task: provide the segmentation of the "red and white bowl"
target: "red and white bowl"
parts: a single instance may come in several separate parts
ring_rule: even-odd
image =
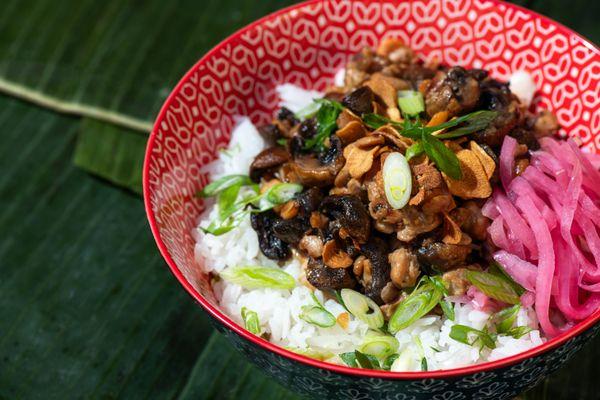
[[[365,46],[376,46],[381,39],[391,36],[400,38],[426,59],[437,59],[447,64],[488,69],[494,78],[506,80],[513,71],[526,70],[532,74],[539,90],[535,100],[536,106],[555,112],[563,128],[562,134],[579,137],[584,146],[595,152],[600,148],[600,50],[584,38],[552,20],[517,6],[494,0],[334,1],[314,0],[285,9],[257,21],[230,36],[205,55],[184,76],[166,101],[156,120],[147,148],[143,180],[146,211],[157,244],[174,275],[214,320],[217,327],[250,359],[287,386],[304,393],[316,393],[325,398],[386,399],[408,400],[423,399],[457,400],[470,398],[487,399],[510,398],[534,385],[565,362],[589,339],[600,330],[600,310],[567,332],[534,349],[499,361],[444,371],[398,373],[347,368],[318,361],[287,351],[247,332],[219,310],[207,276],[195,259],[193,233],[204,204],[193,195],[207,183],[207,177],[201,173],[201,167],[216,158],[217,150],[227,145],[236,115],[248,115],[255,124],[268,123],[277,107],[278,98],[274,89],[279,84],[288,82],[310,89],[322,90],[331,83],[335,73],[355,53]]]

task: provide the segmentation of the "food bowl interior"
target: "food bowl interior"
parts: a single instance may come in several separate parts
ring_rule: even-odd
[[[202,167],[217,157],[219,149],[226,147],[237,116],[246,115],[257,125],[270,122],[279,100],[274,88],[279,84],[290,83],[309,89],[323,90],[332,83],[335,74],[351,56],[365,46],[375,47],[384,37],[399,37],[425,60],[436,60],[445,64],[488,69],[494,78],[506,81],[512,72],[522,70],[531,72],[539,89],[533,106],[555,112],[563,128],[561,133],[579,138],[583,146],[595,153],[600,147],[600,53],[596,47],[557,23],[518,7],[495,1],[433,1],[314,1],[297,5],[268,16],[241,30],[220,44],[200,60],[183,78],[166,102],[157,119],[147,150],[144,174],[144,192],[148,216],[159,247],[176,276],[191,294],[210,310],[217,305],[207,276],[195,256],[193,231],[203,210],[203,202],[194,196],[208,181]],[[212,310],[213,315],[225,322],[229,320]]]

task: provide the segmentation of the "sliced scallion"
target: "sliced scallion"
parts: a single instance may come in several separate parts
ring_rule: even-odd
[[[403,90],[398,92],[398,103],[402,113],[408,116],[415,116],[419,114],[425,110],[425,106],[423,96],[419,91],[407,90]]]
[[[250,310],[246,307],[242,307],[241,311],[241,315],[244,322],[245,329],[256,335],[259,335],[261,331],[258,315],[255,311]]]
[[[214,196],[226,189],[232,186],[237,185],[249,185],[254,184],[247,175],[227,175],[212,182],[205,186],[198,194],[199,197],[209,197]]]
[[[384,162],[382,170],[385,195],[388,202],[394,209],[400,209],[406,205],[409,201],[412,189],[412,176],[410,168],[406,159],[401,153],[393,152],[388,155]]]
[[[364,342],[359,346],[358,350],[363,353],[371,355],[381,359],[383,359],[393,354],[397,351],[399,344],[398,340],[392,336],[370,333],[365,338]]]
[[[324,308],[319,306],[302,306],[302,312],[298,317],[309,323],[317,326],[325,328],[333,326],[336,324],[336,318],[328,311]]]
[[[342,289],[340,293],[342,299],[348,311],[354,315],[355,317],[364,322],[372,329],[378,329],[382,327],[384,323],[384,317],[378,305],[371,299],[351,289]]]
[[[478,289],[485,294],[490,297],[508,304],[517,304],[521,301],[519,295],[512,284],[505,278],[499,275],[478,271],[466,271],[466,278]]]
[[[248,289],[268,288],[281,289],[291,289],[295,287],[296,283],[293,277],[284,271],[277,268],[272,268],[256,266],[246,266],[242,267],[233,267],[223,270],[219,275],[224,279],[229,282],[237,284]]]

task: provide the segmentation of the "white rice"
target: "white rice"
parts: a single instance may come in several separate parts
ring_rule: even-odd
[[[525,71],[519,70],[512,74],[509,80],[509,86],[512,93],[516,95],[523,104],[528,107],[531,103],[533,99],[536,89],[536,85],[531,75]]]
[[[299,318],[302,306],[314,304],[309,289],[300,283],[301,266],[299,261],[292,259],[282,268],[296,279],[298,285],[292,290],[263,289],[249,290],[220,279],[214,282],[213,288],[222,310],[238,323],[243,325],[240,312],[243,306],[256,312],[263,330],[269,334],[272,342],[285,347],[337,354],[352,351],[361,344],[368,330],[367,325],[351,316],[346,330],[336,324],[330,328],[319,328]],[[496,348],[482,350],[456,341],[448,337],[453,324],[462,324],[478,329],[483,328],[491,314],[476,310],[472,304],[464,304],[448,299],[454,303],[456,317],[454,322],[439,316],[425,316],[395,335],[399,342],[399,358],[392,367],[393,371],[420,371],[423,357],[427,360],[428,370],[455,368],[503,358],[542,344],[534,312],[530,309],[523,309],[518,313],[518,326],[530,326],[533,330],[519,339],[503,336],[498,337]],[[257,237],[248,218],[235,229],[220,236],[205,234],[198,229],[193,232],[196,238],[195,256],[206,271],[217,274],[225,268],[246,265],[258,265],[277,268],[277,264],[260,253]],[[233,132],[229,149],[221,152],[219,158],[207,167],[213,180],[223,175],[237,173],[246,174],[255,155],[264,148],[265,144],[259,133],[247,118],[241,118]],[[286,84],[278,88],[282,104],[294,111],[300,109],[322,94],[308,91]],[[346,310],[334,300],[326,300],[318,289],[314,294],[335,317]],[[218,213],[218,206],[209,206],[198,222],[200,226],[207,226]],[[340,357],[334,356],[329,361],[341,363]]]

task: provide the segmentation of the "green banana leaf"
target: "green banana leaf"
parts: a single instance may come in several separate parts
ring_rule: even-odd
[[[140,198],[93,178],[72,165],[70,161],[79,129],[87,123],[76,118],[62,116],[0,95],[0,123],[3,128],[3,145],[0,149],[0,230],[4,233],[0,248],[0,399],[127,398],[203,398],[200,384],[211,382],[216,398],[225,398],[221,394],[244,392],[255,397],[260,393],[276,393],[275,398],[295,398],[250,365],[223,339],[214,336],[206,316],[183,290],[168,270],[156,248],[150,233]],[[218,367],[224,372],[208,380],[207,372],[214,372]],[[237,373],[241,371],[246,374],[243,380]]]
[[[0,149],[0,230],[3,234],[0,243],[0,399],[126,398],[235,399],[298,399],[249,363],[209,326],[207,318],[171,275],[157,251],[147,225],[140,198],[129,191],[120,190],[108,182],[139,193],[145,138],[155,114],[177,80],[203,53],[234,30],[267,13],[291,3],[287,0],[180,0],[174,1],[96,0],[4,0],[0,22],[0,92],[23,101],[0,96],[0,122],[2,142]],[[595,363],[600,355],[600,337],[549,380],[523,397],[529,399],[597,399]],[[599,3],[586,1],[528,0],[518,2],[552,17],[600,42]],[[104,178],[95,179],[81,169]]]

